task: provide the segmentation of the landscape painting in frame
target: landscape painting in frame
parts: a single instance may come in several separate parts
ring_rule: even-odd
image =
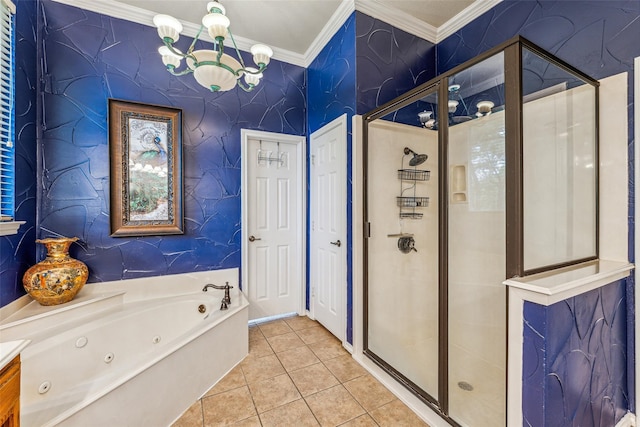
[[[109,99],[109,141],[111,185],[111,235],[115,237],[178,234],[183,234],[182,179],[182,111],[176,108],[151,105],[113,99]]]

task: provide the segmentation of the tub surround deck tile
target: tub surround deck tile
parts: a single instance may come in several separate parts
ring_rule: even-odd
[[[303,399],[299,399],[261,414],[259,415],[262,422],[262,426],[267,427],[294,426],[299,427],[308,427],[319,426],[318,422],[304,400]]]
[[[319,363],[288,373],[303,397],[311,395],[339,384],[339,382],[336,377],[332,375],[330,371],[321,363]]]
[[[346,354],[346,355],[337,357],[324,362],[325,365],[339,381],[343,383],[353,379],[367,374],[366,370],[356,362],[353,359],[350,355]]]
[[[332,337],[330,338],[309,344],[307,345],[321,361],[326,361],[339,356],[348,355],[348,352],[343,348],[341,343],[337,338]]]
[[[369,412],[395,400],[397,398],[390,392],[377,380],[369,374],[356,378],[345,383],[343,385],[360,404],[363,408]]]
[[[400,401],[396,399],[390,403],[382,406],[369,413],[381,427],[389,427],[408,426],[415,427],[424,426],[429,427],[426,423],[421,420],[415,413]]]
[[[243,373],[240,364],[234,368],[214,386],[210,390],[205,393],[205,397],[210,396],[244,386],[247,384]]]
[[[265,412],[283,405],[292,402],[301,398],[300,394],[288,375],[284,374],[257,382],[248,384],[258,414]]]
[[[288,350],[296,348],[305,346],[305,344],[298,336],[295,332],[292,332],[284,334],[275,336],[267,338],[268,343],[276,353],[279,353]]]
[[[312,327],[295,331],[305,344],[309,344],[325,340],[329,338],[334,338],[332,334],[323,327],[321,326]]]
[[[276,321],[263,324],[258,326],[263,335],[267,338],[288,333],[293,332],[291,328],[287,324],[284,320],[278,320]]]
[[[290,328],[296,331],[307,328],[317,326],[321,326],[317,321],[313,320],[306,316],[298,316],[294,317],[291,317],[283,319],[287,324]]]
[[[315,355],[307,346],[304,346],[281,352],[276,354],[286,371],[291,371],[295,370],[318,363],[319,359]]]
[[[244,420],[257,414],[251,395],[247,386],[238,388],[209,397],[202,398],[202,404],[204,415],[204,426],[209,427],[230,425],[236,422]]]
[[[274,354],[261,357],[255,357],[249,356],[240,364],[247,383],[249,384],[280,375],[286,373],[278,358]]]
[[[317,393],[305,398],[311,410],[322,426],[337,426],[355,418],[365,413],[365,411],[341,384]]]

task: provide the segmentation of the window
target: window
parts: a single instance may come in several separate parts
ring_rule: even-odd
[[[10,0],[0,0],[0,110],[0,221],[14,221],[14,190],[15,186],[14,173],[15,162],[14,129],[14,49],[15,45],[14,38],[14,21],[15,7]]]

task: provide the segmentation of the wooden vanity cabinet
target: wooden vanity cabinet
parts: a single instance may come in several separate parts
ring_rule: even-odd
[[[19,400],[20,394],[20,356],[18,355],[0,371],[0,427],[18,427],[20,424],[20,404]]]

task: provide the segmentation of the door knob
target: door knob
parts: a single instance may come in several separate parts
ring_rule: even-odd
[[[331,242],[329,243],[338,247],[342,246],[341,245],[341,241],[339,240],[338,240],[334,242]]]
[[[258,241],[256,240],[261,240],[261,238],[256,238],[256,237],[252,235],[250,236],[249,236],[248,240],[251,242]]]

